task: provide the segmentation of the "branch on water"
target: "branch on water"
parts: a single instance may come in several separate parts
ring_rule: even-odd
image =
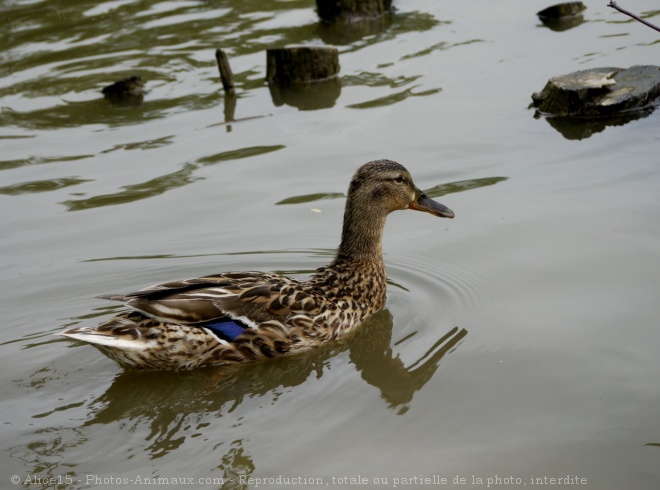
[[[634,19],[660,32],[660,27],[657,26],[641,18],[633,13],[626,10],[618,6],[618,5],[615,1],[611,1],[607,6],[613,8],[618,11],[624,14],[629,16]]]

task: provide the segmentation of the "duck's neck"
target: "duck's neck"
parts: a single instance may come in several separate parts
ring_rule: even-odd
[[[344,304],[350,304],[355,310],[352,316],[351,324],[357,324],[383,307],[385,303],[387,278],[382,256],[381,240],[387,212],[379,213],[365,201],[364,206],[352,201],[349,194],[345,214],[341,242],[334,260],[328,266],[320,268],[310,280],[311,285],[322,292],[324,296],[330,300],[340,301]]]
[[[373,261],[382,262],[382,236],[387,214],[375,212],[376,210],[370,207],[368,203],[353,202],[349,200],[345,209],[341,242],[337,252],[337,261]]]

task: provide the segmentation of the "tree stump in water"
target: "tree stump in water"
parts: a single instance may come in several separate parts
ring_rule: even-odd
[[[267,50],[267,69],[266,82],[286,86],[310,83],[329,79],[336,76],[339,72],[338,52],[336,48],[324,47],[290,47],[288,48],[273,48]]]
[[[267,79],[273,101],[277,105],[288,104],[303,110],[321,109],[333,106],[341,91],[341,82],[337,76],[340,68],[337,49],[328,47],[291,47],[287,48],[276,48],[267,50]]]
[[[391,9],[392,0],[316,0],[318,16],[324,21],[329,23],[342,22],[350,22],[357,20],[368,18],[376,18],[390,13]]]

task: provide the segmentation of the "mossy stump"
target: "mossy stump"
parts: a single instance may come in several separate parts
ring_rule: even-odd
[[[580,1],[576,2],[570,2],[554,5],[538,12],[537,15],[542,19],[557,19],[577,15],[584,11],[587,7]]]
[[[329,47],[287,47],[285,48],[272,48],[267,50],[267,68],[266,81],[284,86],[303,85],[336,77],[340,69],[337,49]]]
[[[380,17],[390,13],[392,8],[392,0],[316,0],[317,6],[317,12],[320,18],[325,22],[331,23],[340,22],[350,22],[364,19]]]

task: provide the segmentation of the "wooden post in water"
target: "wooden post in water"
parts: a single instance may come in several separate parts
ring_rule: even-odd
[[[226,53],[221,49],[216,49],[215,55],[219,70],[222,84],[224,89],[227,93],[233,93],[235,88],[233,76]]]
[[[235,85],[233,76],[227,55],[223,49],[217,49],[215,55],[223,87],[225,92],[224,101],[224,110],[225,122],[228,123],[234,121],[234,117],[236,106],[236,101],[237,97],[235,91]],[[227,123],[227,132],[230,132],[232,129],[231,125]]]
[[[316,0],[318,16],[324,21],[329,23],[342,22],[350,22],[356,20],[381,17],[391,11],[392,0]]]
[[[334,77],[339,73],[339,68],[338,52],[336,48],[328,47],[289,47],[285,48],[272,48],[267,50],[267,69],[266,82],[284,85],[304,84],[327,79]]]

